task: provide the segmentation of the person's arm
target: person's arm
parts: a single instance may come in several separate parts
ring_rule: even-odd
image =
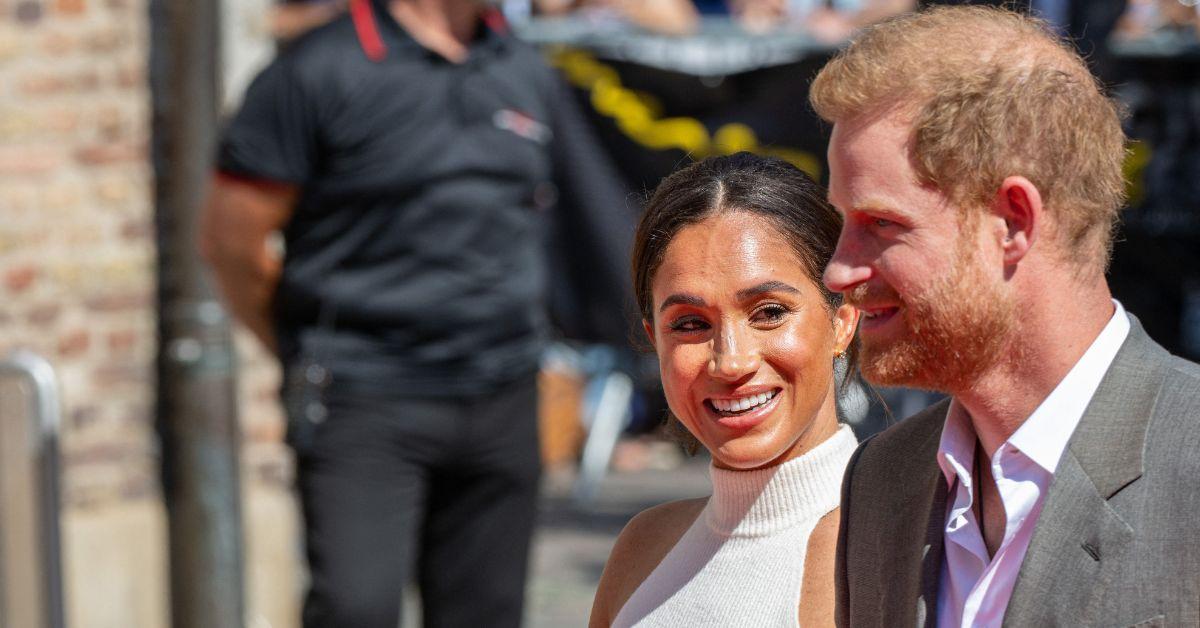
[[[213,271],[219,292],[233,316],[251,330],[268,349],[275,351],[276,345],[271,313],[271,305],[282,268],[280,253],[271,244],[272,235],[284,226],[292,214],[298,191],[297,186],[268,182],[258,182],[217,175],[213,180],[199,223],[199,251]]]
[[[651,510],[635,516],[620,533],[606,562],[595,595],[587,628],[609,628],[625,603],[658,561],[646,568],[645,552],[648,541],[653,538],[654,530],[646,521],[655,517]]]
[[[703,510],[709,498],[695,498],[666,503],[643,511],[630,520],[618,537],[603,571],[596,593],[589,622],[589,628],[608,628],[635,591],[670,551]]]
[[[694,6],[689,0],[608,0],[608,4],[612,5],[634,24],[644,29],[661,34],[681,36],[690,34],[696,30],[699,22],[699,15]]]
[[[285,42],[291,41],[318,26],[325,24],[346,10],[348,0],[325,0],[318,2],[312,2],[277,4],[270,9],[268,16],[270,33],[275,39]]]
[[[918,8],[918,2],[914,0],[867,0],[860,10],[853,12],[843,12],[830,9],[818,9],[806,18],[806,27],[816,39],[829,43],[839,43],[851,37],[857,30],[886,19]]]
[[[622,590],[629,587],[622,582],[623,576],[628,570],[628,556],[631,552],[631,545],[635,544],[627,526],[619,536],[606,563],[599,582],[589,617],[588,628],[609,628],[620,608],[615,608],[618,602],[617,598],[622,595]]]
[[[783,0],[732,0],[727,3],[733,16],[750,32],[765,32],[776,27],[787,19],[788,9],[787,3]]]
[[[536,15],[549,16],[560,16],[565,15],[577,9],[579,3],[574,0],[533,0],[533,8]]]

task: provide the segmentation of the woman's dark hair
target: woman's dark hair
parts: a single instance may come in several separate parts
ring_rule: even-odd
[[[835,250],[843,220],[825,198],[825,191],[806,174],[786,161],[745,152],[727,156],[711,157],[692,164],[666,177],[651,195],[636,232],[632,257],[632,277],[636,300],[645,321],[653,320],[651,284],[669,244],[682,228],[721,213],[744,212],[767,219],[791,245],[806,274],[820,290],[830,312],[841,304],[841,297],[824,286],[821,277]]]

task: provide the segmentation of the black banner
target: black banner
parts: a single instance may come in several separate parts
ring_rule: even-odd
[[[761,67],[730,75],[701,76],[625,61],[602,60],[591,52],[574,47],[549,50],[549,59],[572,87],[580,109],[591,119],[597,136],[621,173],[625,186],[634,191],[652,190],[661,178],[691,160],[743,151],[783,158],[820,180],[824,177],[827,128],[813,113],[807,101],[807,84],[827,59],[824,55],[807,56],[787,64]]]

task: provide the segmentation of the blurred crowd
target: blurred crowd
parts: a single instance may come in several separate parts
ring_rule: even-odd
[[[521,21],[536,17],[555,17],[572,16],[597,22],[625,21],[632,25],[660,34],[685,35],[694,31],[704,16],[727,16],[736,20],[751,32],[764,32],[776,29],[788,29],[808,33],[821,40],[834,42],[842,40],[858,27],[915,8],[917,3],[912,0],[499,0],[499,4],[510,20]],[[274,10],[273,29],[279,39],[288,39],[336,15],[346,7],[346,0],[291,0],[281,4]]]
[[[1135,39],[1159,32],[1170,32],[1200,34],[1200,3],[1176,0],[1130,0],[1115,34],[1118,38]]]
[[[510,21],[520,22],[534,18],[568,16],[598,22],[622,21],[650,32],[671,35],[686,35],[695,31],[705,16],[730,17],[751,33],[785,30],[805,34],[825,43],[842,42],[859,28],[880,20],[915,9],[924,3],[917,0],[495,0]],[[1183,0],[1129,0],[1113,35],[1125,39],[1134,39],[1160,32],[1200,34],[1200,3]],[[278,39],[287,40],[340,14],[347,7],[347,0],[284,0],[273,9],[270,28]],[[1056,14],[1072,3],[1062,0],[1058,2],[1033,2],[1035,9],[1043,5],[1042,15],[1053,22]]]

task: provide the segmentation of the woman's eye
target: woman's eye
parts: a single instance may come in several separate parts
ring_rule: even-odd
[[[680,332],[691,332],[700,331],[707,328],[707,324],[701,319],[693,317],[688,317],[673,321],[669,324],[669,328],[673,331]]]
[[[772,323],[776,323],[783,319],[789,311],[785,306],[778,304],[770,304],[760,308],[755,311],[753,318],[759,322]]]

